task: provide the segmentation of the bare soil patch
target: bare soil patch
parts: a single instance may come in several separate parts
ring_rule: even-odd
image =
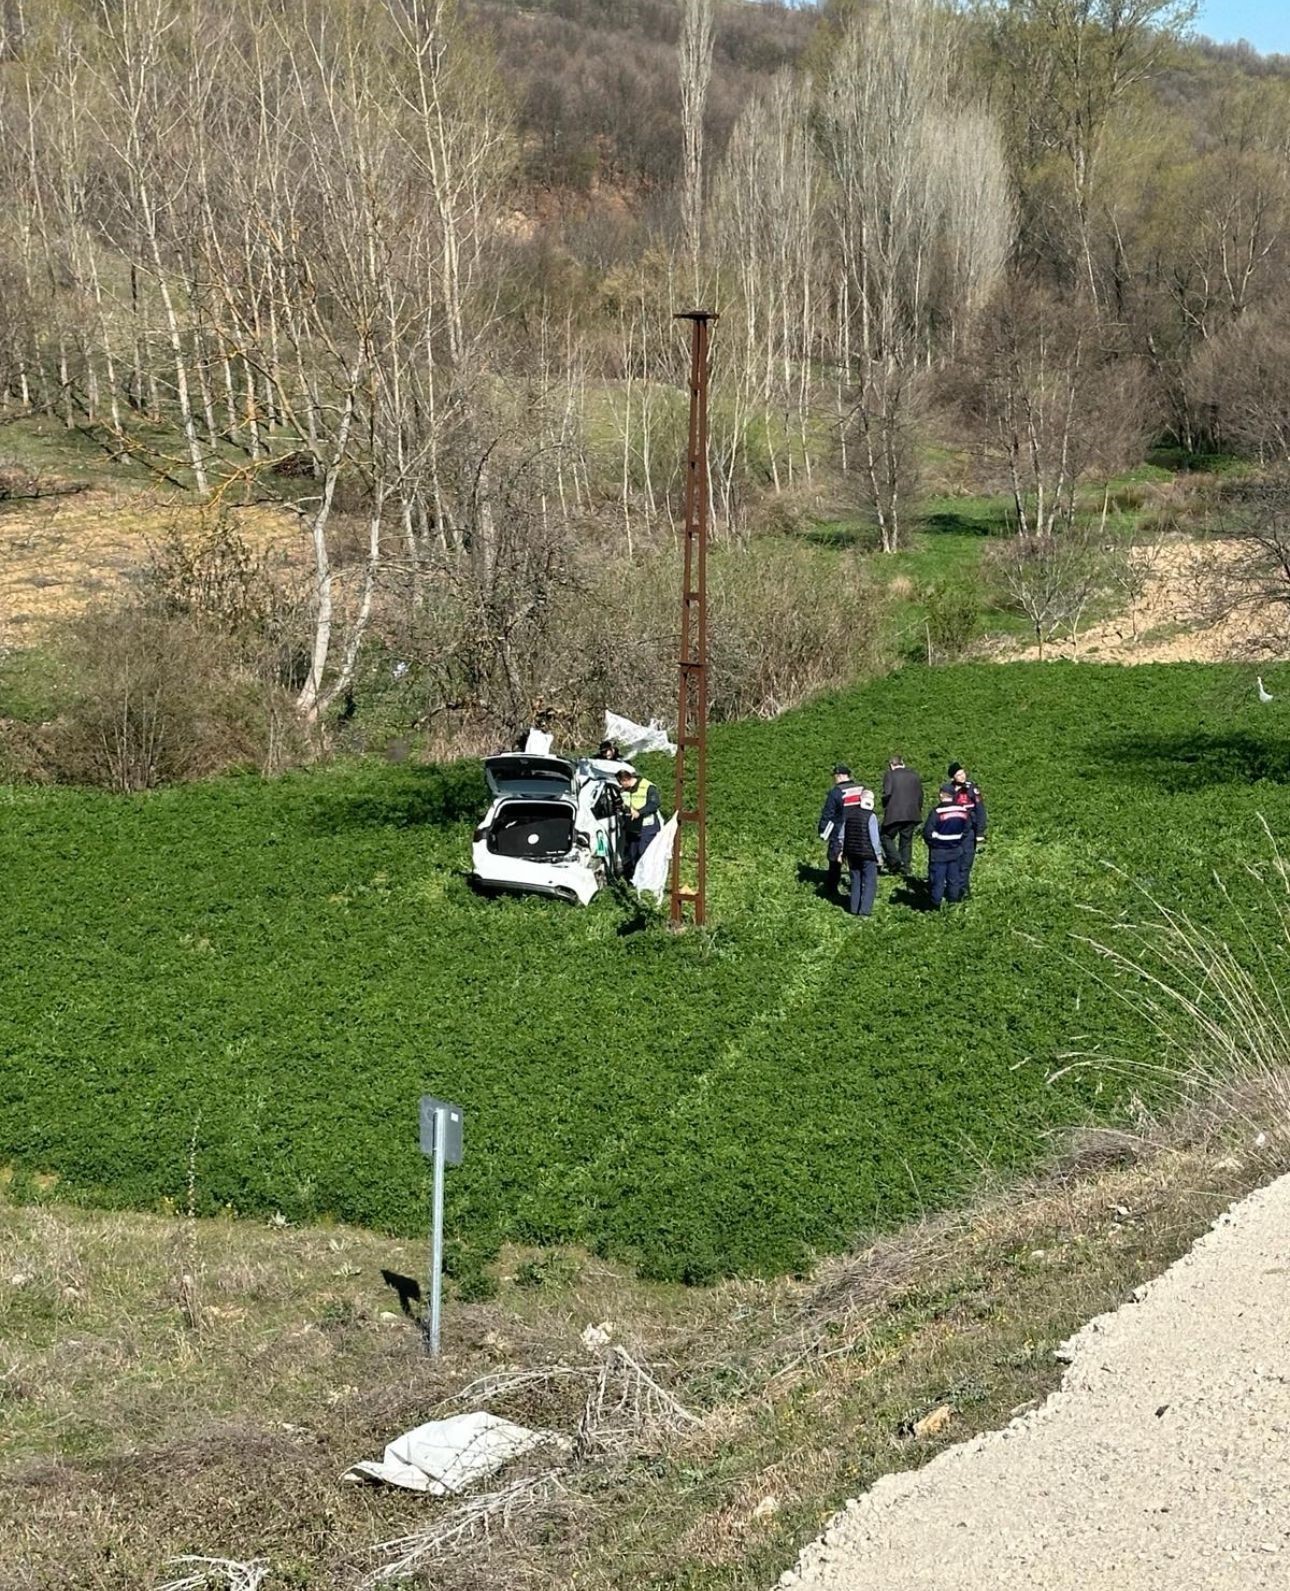
[[[1285,612],[1276,604],[1250,605],[1214,623],[1205,616],[1206,592],[1234,551],[1234,542],[1218,540],[1173,543],[1161,549],[1152,562],[1144,594],[1134,613],[1126,611],[1093,625],[1079,635],[1077,644],[1062,638],[1044,645],[1045,660],[1075,659],[1131,665],[1148,663],[1233,661],[1268,655],[1267,637],[1285,634]],[[1038,661],[1040,649],[1032,643],[997,654],[1003,661]]]
[[[202,519],[202,505],[178,494],[168,499],[148,490],[129,491],[96,486],[84,491],[7,505],[0,514],[0,648],[15,648],[40,644],[55,626],[82,612],[91,602],[118,593],[146,568],[150,548],[176,526],[182,531],[196,529]],[[295,515],[280,506],[230,507],[241,536],[257,552],[278,551],[291,559],[303,552],[305,539]]]

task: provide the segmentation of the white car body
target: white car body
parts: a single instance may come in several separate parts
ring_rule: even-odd
[[[625,815],[615,774],[626,764],[597,759],[570,760],[556,756],[517,752],[485,758],[484,771],[493,801],[473,835],[471,882],[480,890],[543,894],[586,906],[605,883],[623,872]]]

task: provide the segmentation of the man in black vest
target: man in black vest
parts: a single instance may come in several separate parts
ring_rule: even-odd
[[[885,866],[893,873],[907,876],[911,873],[913,836],[922,819],[924,798],[921,778],[915,770],[906,766],[903,757],[896,755],[891,758],[883,780],[882,795],[883,814],[880,832]]]
[[[871,915],[876,893],[880,850],[879,828],[874,813],[874,795],[871,789],[863,788],[848,793],[844,800],[843,851],[851,873],[850,914],[867,917]]]

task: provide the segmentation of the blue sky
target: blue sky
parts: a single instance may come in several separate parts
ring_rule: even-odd
[[[1290,4],[1285,0],[1203,0],[1196,24],[1197,31],[1221,42],[1233,42],[1243,37],[1263,53],[1290,53]]]

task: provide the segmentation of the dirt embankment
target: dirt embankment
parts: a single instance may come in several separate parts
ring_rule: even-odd
[[[1284,638],[1287,615],[1275,604],[1248,604],[1216,621],[1210,616],[1215,605],[1216,586],[1233,556],[1234,543],[1216,540],[1202,542],[1171,542],[1140,556],[1149,560],[1142,571],[1144,588],[1140,599],[1129,608],[1080,632],[1077,643],[1062,638],[1044,645],[1045,659],[1075,658],[1107,663],[1216,662],[1267,656],[1272,649],[1264,637]],[[1002,661],[1038,660],[1039,647],[1029,644],[997,654]],[[1283,646],[1276,646],[1275,655],[1283,655]]]
[[[1285,1325],[1290,1316],[1290,1178],[1284,1177],[1238,1204],[1161,1280],[1138,1290],[1134,1302],[1085,1326],[1063,1351],[1071,1366],[1060,1393],[1004,1430],[945,1451],[923,1469],[885,1478],[841,1513],[780,1583],[804,1591],[846,1591],[869,1585],[895,1591],[977,1591],[986,1587],[1056,1591],[1167,1591],[1186,1584],[1221,1591],[1279,1591],[1290,1582],[1290,1371],[1285,1356]]]

